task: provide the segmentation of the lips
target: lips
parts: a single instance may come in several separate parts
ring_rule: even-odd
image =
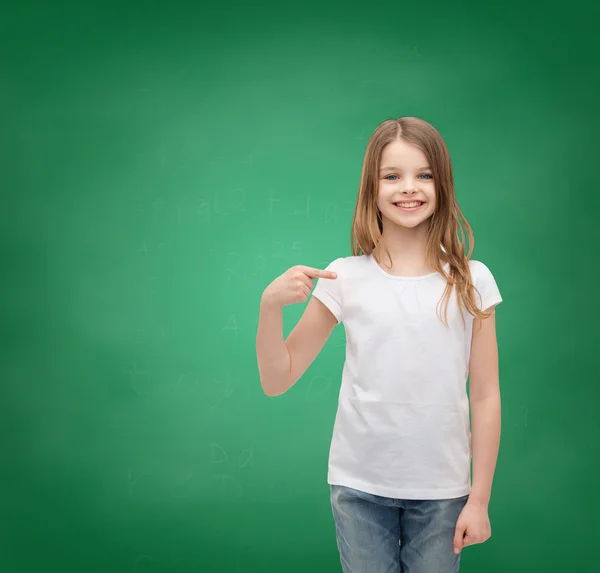
[[[425,203],[423,202],[417,202],[418,204],[417,206],[411,207],[405,207],[401,205],[403,204],[398,203],[394,203],[395,206],[400,209],[406,212],[415,212],[421,208]]]

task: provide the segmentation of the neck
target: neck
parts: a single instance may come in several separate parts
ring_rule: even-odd
[[[382,241],[376,248],[374,252],[378,259],[391,265],[386,252],[386,246],[392,258],[394,267],[397,265],[406,266],[425,266],[428,224],[423,224],[413,228],[409,228],[396,225],[386,227],[385,224],[382,236]]]

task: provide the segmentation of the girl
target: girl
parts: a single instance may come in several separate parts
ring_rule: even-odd
[[[329,456],[328,481],[340,560],[344,573],[457,573],[462,547],[487,540],[491,534],[487,510],[498,450],[500,429],[500,401],[494,307],[502,300],[493,275],[484,263],[470,259],[473,246],[473,234],[456,201],[450,155],[440,134],[431,124],[412,116],[382,122],[374,131],[366,147],[351,234],[352,256],[336,258],[324,271],[297,264],[279,277],[263,291],[257,337],[257,357],[262,388],[268,396],[280,395],[296,383],[320,351],[337,323],[343,322],[346,332],[346,356]],[[320,278],[301,319],[284,342],[282,335],[282,306],[306,301],[316,278]],[[467,255],[458,235],[460,219],[465,226],[470,245]],[[470,390],[471,435],[466,383],[469,376]],[[473,483],[470,479],[471,456],[473,461]]]

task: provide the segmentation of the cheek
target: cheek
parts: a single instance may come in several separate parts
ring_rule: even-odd
[[[386,201],[386,196],[384,191],[380,190],[377,196],[377,204],[380,208]]]
[[[384,185],[380,185],[378,193],[378,201],[381,202],[389,202],[390,198],[392,197],[394,193],[394,189],[389,186]]]

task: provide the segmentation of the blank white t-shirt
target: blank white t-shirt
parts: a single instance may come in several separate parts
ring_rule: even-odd
[[[463,309],[466,327],[462,323],[454,289],[447,310],[448,328],[436,314],[436,305],[443,295],[446,282],[439,272],[417,277],[394,277],[379,266],[373,256],[363,255],[337,258],[327,266],[327,270],[337,272],[337,279],[318,279],[312,294],[327,306],[346,330],[346,354],[328,462],[328,483],[348,486],[369,493],[399,499],[439,499],[460,497],[470,493],[471,438],[468,397],[466,391],[473,322],[473,316]],[[482,310],[502,302],[493,274],[482,262],[469,260],[472,278],[481,296],[475,290],[475,298]],[[441,302],[439,312],[443,314],[445,302]]]

